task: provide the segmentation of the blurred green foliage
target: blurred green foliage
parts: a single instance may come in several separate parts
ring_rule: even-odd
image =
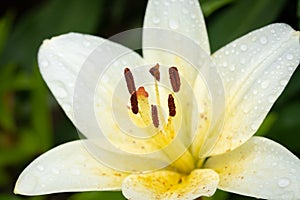
[[[17,0],[0,7],[0,116],[0,200],[10,200],[31,199],[35,200],[56,199],[67,199],[72,200],[87,199],[124,199],[120,192],[97,192],[58,194],[36,197],[25,197],[14,195],[12,191],[16,180],[22,169],[38,155],[56,145],[72,139],[76,139],[77,135],[75,129],[65,116],[47,88],[39,73],[36,60],[38,48],[43,39],[71,31],[81,32],[108,37],[114,34],[127,29],[142,26],[143,17],[147,1],[125,0],[49,0],[37,1],[31,0],[26,7]],[[211,45],[213,51],[236,38],[254,29],[273,22],[285,22],[298,29],[300,25],[299,21],[300,15],[300,0],[242,0],[201,0],[203,11],[206,16]],[[284,92],[275,105],[257,134],[266,136],[284,145],[299,157],[300,153],[299,137],[300,127],[300,73],[298,69]],[[205,199],[221,200],[230,199],[252,199],[250,198],[218,191],[214,197]]]

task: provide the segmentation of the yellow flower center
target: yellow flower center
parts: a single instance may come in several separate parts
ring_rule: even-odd
[[[154,92],[151,94],[155,94],[154,103],[149,103],[149,95],[144,86],[140,86],[137,90],[136,88],[133,75],[129,68],[125,68],[124,73],[128,91],[130,96],[129,100],[130,104],[128,107],[128,114],[132,122],[137,126],[142,128],[151,127],[150,130],[154,130],[154,134],[151,134],[151,143],[159,149],[172,161],[168,168],[183,173],[188,173],[195,168],[195,162],[193,157],[186,146],[178,139],[176,139],[177,129],[174,123],[175,118],[180,116],[176,106],[178,102],[175,93],[179,92],[181,84],[180,77],[177,67],[170,67],[168,71],[169,75],[170,83],[172,87],[172,91],[165,95],[166,99],[160,96],[161,92],[158,85],[160,80],[160,73],[159,64],[157,64],[149,70],[154,79]],[[168,106],[168,117],[163,112],[161,101]]]

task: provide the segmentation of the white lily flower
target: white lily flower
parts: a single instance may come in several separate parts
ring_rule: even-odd
[[[124,196],[129,199],[195,199],[202,196],[212,196],[217,189],[263,199],[300,199],[300,160],[285,148],[279,144],[266,138],[253,136],[261,124],[274,103],[285,87],[299,63],[300,56],[299,33],[286,24],[272,24],[252,32],[232,42],[211,55],[204,19],[198,0],[182,1],[149,0],[144,21],[144,28],[154,28],[181,34],[195,42],[201,50],[187,53],[192,57],[198,57],[204,63],[201,69],[210,67],[217,70],[216,75],[221,77],[225,93],[224,109],[217,113],[225,120],[213,120],[213,106],[220,104],[210,99],[202,77],[183,59],[171,53],[185,48],[186,42],[178,39],[176,34],[170,34],[168,38],[156,37],[145,30],[143,37],[143,47],[157,42],[162,48],[168,46],[170,52],[153,49],[143,49],[143,58],[133,51],[129,53],[127,48],[110,41],[98,37],[76,33],[64,34],[45,41],[39,49],[38,60],[41,73],[49,88],[67,115],[74,124],[89,139],[70,142],[59,146],[47,152],[36,159],[22,172],[15,186],[15,193],[26,195],[38,195],[62,192],[122,190]],[[155,73],[159,66],[151,68],[153,76],[157,79],[152,86],[135,88],[144,78],[136,69],[146,63],[161,64],[160,78],[169,81],[167,69],[162,66],[169,66],[172,91],[168,93],[159,87],[160,80]],[[87,147],[95,145],[89,134],[98,131],[87,123],[95,116],[78,116],[78,112],[86,113],[90,105],[95,111],[96,121],[100,124],[103,133],[112,144],[126,153],[122,154],[109,146],[96,146],[91,153]],[[117,112],[121,120],[126,116],[125,124],[129,124],[129,129],[146,125],[152,127],[145,132],[156,130],[152,140],[136,140],[124,134],[114,120],[113,110]],[[105,72],[96,90],[82,89],[98,75],[93,70],[83,74],[81,67],[96,62],[100,69],[111,58],[123,52],[128,53],[112,64]],[[138,158],[126,159],[128,154],[143,154],[157,152],[154,156],[145,157],[143,162]],[[96,61],[89,59],[96,50],[102,56]],[[169,149],[162,149],[170,144],[177,135],[177,131],[181,133]],[[123,83],[118,90],[117,98],[114,92],[119,83]],[[170,45],[164,46],[167,41],[177,41]],[[160,111],[169,109],[169,116]],[[99,158],[108,159],[103,163],[98,161]],[[127,97],[121,92],[125,87]],[[175,161],[165,164],[166,159]],[[196,127],[195,134],[190,133]],[[118,102],[112,106],[112,101]],[[114,164],[118,166],[107,167]]]

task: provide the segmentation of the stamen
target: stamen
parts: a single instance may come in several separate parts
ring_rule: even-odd
[[[158,63],[153,67],[149,70],[149,71],[154,78],[158,81],[160,81],[160,77],[159,64]]]
[[[134,114],[137,114],[139,110],[138,107],[137,93],[134,91],[131,96],[130,99],[131,105],[131,109]]]
[[[178,69],[175,67],[170,67],[169,69],[169,73],[171,85],[173,89],[174,92],[178,92],[180,89],[181,84],[180,79],[179,72],[178,74]]]
[[[143,86],[142,86],[138,88],[137,92],[137,96],[141,96],[148,97],[148,93],[147,92]]]
[[[152,119],[153,124],[157,129],[159,127],[159,123],[158,114],[157,106],[155,105],[151,105],[151,109]]]
[[[134,91],[136,91],[134,79],[132,74],[129,68],[125,68],[124,71],[125,78],[127,85],[128,90],[131,95]]]
[[[174,117],[176,114],[176,108],[173,96],[171,95],[173,94],[169,94],[168,101],[169,115],[169,116]]]

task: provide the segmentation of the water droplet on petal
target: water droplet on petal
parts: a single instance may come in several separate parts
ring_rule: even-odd
[[[67,93],[65,89],[61,86],[60,85],[62,84],[58,83],[60,84],[54,84],[53,86],[54,94],[59,98],[65,98],[67,95]]]
[[[172,19],[170,19],[169,22],[169,26],[170,28],[175,30],[176,29],[178,28],[178,22],[176,20]]]
[[[49,64],[47,60],[42,60],[41,63],[41,67],[45,68],[48,67]]]
[[[282,80],[281,79],[280,84],[283,86],[287,85],[288,81],[289,80]]]
[[[235,71],[235,66],[231,65],[229,69],[231,70],[229,71]]]
[[[62,106],[64,110],[68,113],[68,112],[72,111],[72,106],[68,103],[63,103]]]
[[[85,47],[89,47],[91,44],[89,41],[85,40],[84,42],[83,40],[83,44]]]
[[[246,64],[246,60],[243,58],[241,58],[240,63],[242,64]],[[244,72],[244,69],[242,69],[242,72]]]
[[[241,45],[240,48],[242,51],[246,51],[248,49],[247,45]]]
[[[290,180],[286,178],[281,178],[280,180],[279,178],[278,185],[278,186],[283,188],[289,186],[290,184]]]
[[[274,103],[276,101],[276,97],[272,95],[271,94],[268,98],[269,103]]]
[[[261,88],[264,89],[268,88],[269,84],[270,84],[269,80],[266,80],[261,83]]]
[[[189,13],[187,12],[189,11],[185,8],[183,8],[182,12],[185,14]]]
[[[254,132],[257,128],[257,125],[256,124],[252,124],[251,127],[251,128]]]
[[[246,114],[250,112],[248,111],[250,111],[248,107],[247,107],[243,109],[243,112]]]
[[[37,169],[40,171],[44,171],[44,167],[41,165],[37,165]]]
[[[294,58],[293,55],[289,54],[287,54],[286,57],[288,60],[292,60]]]
[[[196,17],[195,13],[194,15],[193,13],[191,16],[192,19],[195,19]]]
[[[262,36],[259,40],[261,44],[267,44],[268,41],[267,38],[263,36],[263,38]]]
[[[152,22],[155,24],[159,24],[160,23],[160,19],[158,17],[154,16],[152,19]]]
[[[57,169],[52,169],[52,173],[55,174],[59,174],[61,172]]]

